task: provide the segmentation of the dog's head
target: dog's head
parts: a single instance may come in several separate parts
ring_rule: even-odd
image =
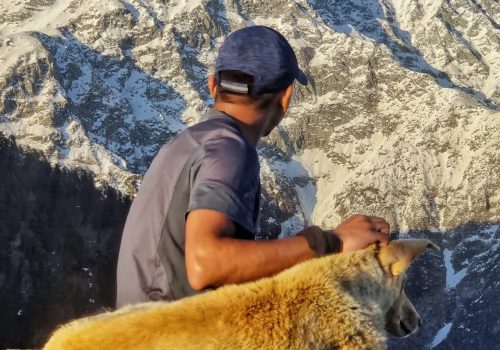
[[[413,261],[427,249],[431,249],[437,251],[441,251],[435,244],[428,240],[422,239],[410,239],[408,240],[397,240],[380,249],[378,256],[378,260],[385,271],[392,277],[390,282],[393,293],[394,301],[386,315],[386,330],[390,333],[398,337],[403,337],[415,332],[421,323],[420,317],[410,300],[407,297],[404,290],[406,277],[405,271]]]

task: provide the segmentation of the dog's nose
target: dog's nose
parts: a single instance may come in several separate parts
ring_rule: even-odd
[[[418,326],[420,327],[422,324],[421,318],[419,316],[418,321]]]

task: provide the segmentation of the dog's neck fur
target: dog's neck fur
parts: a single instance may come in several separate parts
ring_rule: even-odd
[[[313,344],[321,340],[325,345],[334,343],[340,349],[386,349],[385,316],[393,302],[392,298],[394,294],[389,288],[388,283],[384,283],[388,276],[379,263],[376,256],[376,249],[370,248],[366,250],[347,254],[335,254],[303,263],[272,278],[255,282],[254,286],[256,290],[267,290],[267,300],[279,300],[281,305],[274,307],[287,309],[279,313],[284,315],[295,314],[302,315],[292,327],[305,330],[309,329],[320,330],[315,334],[311,332],[295,332],[295,336],[307,339]],[[310,303],[312,299],[319,307],[311,308]],[[255,302],[262,304],[262,295],[259,295]],[[313,315],[310,310],[321,310]],[[308,295],[303,299],[300,293]],[[269,284],[273,284],[273,288],[269,288]]]
[[[332,289],[332,293],[326,295],[333,295],[336,300],[324,300],[330,311],[315,315],[316,319],[325,326],[334,319],[345,318],[349,328],[340,330],[333,327],[319,327],[315,329],[323,329],[333,331],[328,335],[329,341],[334,340],[337,346],[342,349],[386,349],[385,316],[392,304],[391,295],[387,281],[388,276],[381,267],[377,258],[377,251],[374,247],[366,250],[347,254],[337,254],[317,259],[317,264],[321,265],[322,275],[327,276],[327,280],[322,281],[323,286]],[[318,299],[323,298],[319,294]]]
[[[338,315],[348,315],[352,319],[357,318],[358,328],[354,327],[355,322],[348,322],[352,329],[343,329],[341,333],[332,328],[332,335],[341,348],[366,349],[386,349],[385,315],[393,303],[392,297],[393,293],[388,287],[387,280],[388,276],[381,267],[376,257],[376,250],[371,248],[367,250],[348,254],[334,255],[318,260],[327,267],[324,274],[329,275],[330,281],[328,281],[337,292],[333,294],[338,298],[330,302],[331,311],[325,319],[326,322],[332,322],[335,318],[338,324]],[[322,318],[327,315],[317,315]]]

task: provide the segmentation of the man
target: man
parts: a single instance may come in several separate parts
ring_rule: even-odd
[[[120,251],[117,276],[117,306],[152,300],[174,300],[225,284],[243,282],[274,274],[305,260],[324,254],[359,249],[377,241],[387,245],[389,226],[384,219],[358,215],[350,217],[333,231],[324,231],[317,227],[306,228],[293,237],[281,240],[254,241],[258,215],[260,190],[258,156],[255,148],[261,137],[268,135],[280,122],[289,106],[295,79],[306,86],[308,80],[298,66],[296,56],[285,38],[273,29],[262,26],[253,26],[233,32],[221,46],[215,67],[215,74],[209,76],[208,85],[216,106],[203,117],[201,122],[184,130],[163,147],[153,161],[144,178],[138,194],[131,207],[124,230]]]

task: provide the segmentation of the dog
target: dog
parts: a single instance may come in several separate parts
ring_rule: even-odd
[[[350,253],[333,254],[303,262],[274,276],[245,284],[224,286],[216,290],[172,302],[154,302],[125,307],[119,310],[77,320],[61,327],[53,334],[43,349],[48,350],[101,350],[118,349],[122,350],[185,349],[312,349],[371,350],[386,349],[386,331],[400,338],[413,333],[420,325],[420,317],[404,292],[405,272],[411,262],[428,248],[439,251],[438,247],[429,240],[396,240],[383,247],[372,245],[366,249]]]

